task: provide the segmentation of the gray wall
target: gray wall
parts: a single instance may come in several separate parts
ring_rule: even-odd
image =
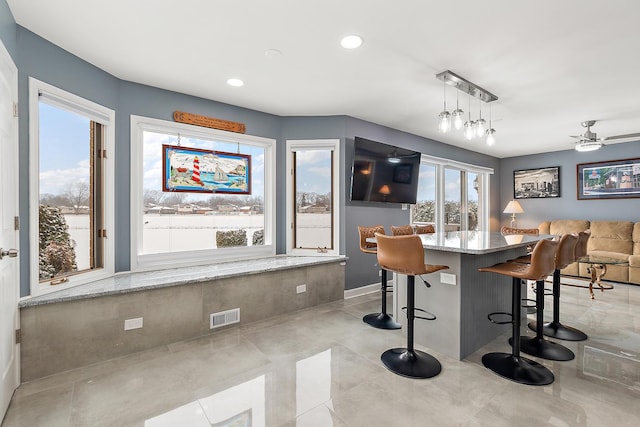
[[[5,0],[0,0],[0,39],[3,43],[9,54],[13,59],[14,63],[17,63],[16,54],[16,24],[12,14]]]
[[[517,215],[518,227],[537,227],[542,221],[558,219],[615,220],[640,221],[640,199],[621,199],[577,200],[577,191],[576,170],[577,164],[640,157],[640,141],[626,143],[610,144],[594,152],[582,153],[571,150],[502,159],[500,163],[500,174],[502,178],[500,193],[500,213],[513,196],[513,171],[518,170],[560,166],[560,198],[530,199],[518,199],[525,213]],[[500,214],[501,225],[510,225],[510,214]]]
[[[277,139],[277,186],[279,196],[284,193],[286,173],[283,167],[285,159],[285,140],[290,139],[316,139],[335,138],[341,141],[340,179],[343,184],[340,207],[340,244],[342,253],[350,257],[346,271],[346,288],[351,289],[378,281],[374,259],[362,255],[358,249],[357,224],[401,224],[409,222],[409,211],[394,205],[354,203],[348,202],[354,137],[359,136],[411,149],[432,155],[494,168],[497,172],[491,181],[491,194],[499,194],[499,159],[450,146],[393,129],[345,116],[313,117],[282,117],[121,80],[82,60],[22,27],[16,25],[9,13],[0,23],[0,38],[13,49],[19,72],[20,122],[20,213],[22,226],[20,244],[22,253],[29,253],[29,183],[28,76],[33,77],[112,109],[116,110],[116,145],[115,149],[116,179],[115,219],[116,271],[128,271],[130,263],[130,114],[168,120],[172,120],[173,111],[182,110],[245,123],[248,134]],[[285,207],[283,203],[277,203],[276,253],[285,253]],[[21,260],[21,296],[29,295],[29,258],[24,256]],[[500,200],[491,196],[492,227],[499,212]],[[8,10],[5,0],[0,0],[0,11]]]

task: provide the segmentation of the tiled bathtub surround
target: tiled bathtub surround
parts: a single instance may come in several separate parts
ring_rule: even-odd
[[[379,308],[379,294],[374,294],[325,304],[186,341],[159,347],[22,384],[17,391],[2,427],[85,427],[119,426],[126,427],[205,426],[231,424],[261,426],[285,427],[320,426],[346,427],[433,426],[637,426],[640,421],[640,328],[640,286],[616,285],[616,289],[599,293],[593,302],[586,289],[563,287],[562,310],[565,320],[589,334],[588,342],[563,342],[576,353],[576,359],[568,362],[551,362],[538,360],[554,372],[556,379],[552,385],[540,387],[524,386],[502,379],[483,367],[480,358],[486,351],[506,351],[508,333],[461,361],[418,347],[435,355],[443,365],[443,373],[429,380],[407,379],[389,372],[380,362],[380,354],[388,348],[404,345],[403,331],[388,331],[372,328],[362,322],[362,315]],[[522,333],[533,334],[523,327]]]
[[[22,335],[21,352],[21,374],[23,382],[71,369],[210,333],[208,316],[212,313],[239,308],[241,325],[344,298],[344,258],[309,259],[289,257],[278,258],[217,266],[143,273],[118,277],[79,288],[72,288],[23,302],[20,309]],[[124,320],[143,317],[143,328],[124,331]],[[306,292],[297,294],[296,287],[306,283]]]

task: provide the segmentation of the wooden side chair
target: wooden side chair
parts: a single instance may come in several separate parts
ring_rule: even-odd
[[[435,229],[433,225],[426,225],[422,226],[418,225],[416,226],[415,227],[415,234],[431,234],[435,233]]]

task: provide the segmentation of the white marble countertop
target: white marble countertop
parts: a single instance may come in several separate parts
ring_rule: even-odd
[[[436,250],[448,252],[454,252],[468,254],[484,254],[502,251],[508,249],[528,246],[535,243],[540,240],[556,237],[553,235],[504,235],[499,232],[475,231],[451,231],[449,232],[438,232],[430,234],[418,234],[422,242],[424,249]],[[375,238],[368,238],[366,241],[375,242]]]
[[[537,236],[529,235],[504,235],[499,232],[475,231],[453,231],[448,232],[419,235],[425,249],[436,250],[469,254],[483,254],[492,253],[514,248],[523,247],[533,244],[540,240],[555,237],[552,235],[541,235]]]
[[[142,272],[117,274],[109,278],[25,299],[19,302],[20,308],[67,301],[131,292],[164,287],[193,284],[211,280],[275,271],[314,265],[346,261],[346,256],[296,256],[279,255],[272,257],[223,263],[201,266],[184,267]]]

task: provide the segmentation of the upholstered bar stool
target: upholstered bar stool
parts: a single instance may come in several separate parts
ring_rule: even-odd
[[[404,225],[402,226],[391,226],[392,235],[395,236],[406,235],[410,235],[414,234],[413,226],[409,225]]]
[[[545,293],[544,280],[540,280],[536,282],[536,305],[537,309],[536,322],[530,322],[528,327],[536,331],[536,337],[521,337],[520,350],[528,354],[550,360],[563,361],[573,360],[575,357],[574,353],[569,349],[557,343],[545,339],[543,334],[544,310],[544,299]],[[575,248],[578,238],[576,234],[564,234],[560,239],[555,255],[555,269],[554,274],[574,261],[575,257]]]
[[[501,234],[505,236],[510,235],[529,235],[538,236],[540,231],[536,228],[516,228],[503,226],[501,229]],[[528,298],[522,298],[522,307],[526,309],[526,314],[531,314],[536,313],[536,301]],[[530,254],[512,261],[517,262],[529,263],[530,261]],[[525,304],[532,301],[533,305]],[[528,247],[528,252],[532,251]]]
[[[583,332],[573,327],[563,325],[560,321],[560,287],[561,277],[560,270],[556,268],[553,274],[553,321],[543,325],[543,335],[563,340],[572,341],[583,341],[589,337]],[[590,230],[586,230],[578,234],[577,242],[575,247],[574,256],[572,262],[587,254],[587,243],[590,236]],[[528,327],[536,331],[537,326],[537,322],[531,322]]]
[[[426,317],[414,315],[416,310],[430,314],[424,310],[415,308],[415,276],[433,273],[440,270],[448,269],[448,266],[440,265],[429,265],[424,263],[424,251],[420,237],[416,235],[404,236],[387,236],[380,234],[376,234],[378,249],[377,255],[380,266],[385,269],[400,274],[407,275],[407,304],[406,308],[407,322],[407,348],[395,348],[387,350],[381,355],[381,359],[386,368],[399,375],[411,378],[430,378],[437,375],[441,372],[441,365],[435,357],[414,348],[414,319],[435,320],[435,316]],[[430,286],[425,280],[425,285]]]
[[[478,268],[482,272],[491,272],[512,277],[512,320],[506,323],[512,323],[512,334],[513,344],[511,353],[494,352],[485,354],[482,358],[483,365],[503,377],[522,384],[533,385],[544,385],[551,384],[554,380],[553,373],[541,364],[520,355],[520,341],[521,309],[520,305],[521,295],[521,279],[540,281],[553,272],[555,267],[555,254],[559,241],[541,240],[536,244],[531,255],[531,263],[527,264],[521,263],[507,262],[488,267]],[[489,319],[495,323],[492,318],[490,313]]]
[[[363,317],[363,321],[371,326],[380,329],[384,329],[393,330],[401,328],[401,324],[395,321],[387,312],[387,294],[389,291],[387,283],[387,272],[382,266],[381,275],[381,312],[367,314]],[[385,235],[384,227],[380,225],[366,227],[364,226],[358,226],[360,241],[360,249],[363,253],[372,254],[377,254],[377,244],[370,242],[366,239],[375,237],[375,233]]]

